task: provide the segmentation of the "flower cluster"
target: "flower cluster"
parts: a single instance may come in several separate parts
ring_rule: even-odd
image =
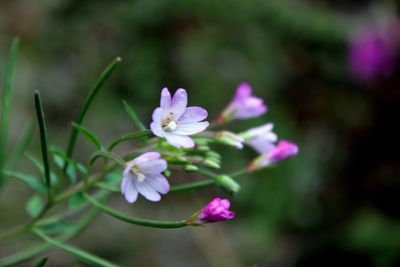
[[[188,107],[188,97],[185,89],[178,89],[172,97],[168,89],[164,88],[161,93],[160,106],[154,110],[150,127],[152,134],[157,137],[156,142],[152,142],[155,152],[149,151],[126,163],[121,186],[121,192],[128,203],[134,203],[140,194],[149,201],[160,201],[161,195],[169,192],[170,186],[166,176],[169,176],[168,164],[183,165],[182,171],[205,173],[209,177],[214,179],[215,185],[231,193],[237,193],[240,189],[240,185],[228,175],[220,174],[211,174],[207,171],[200,172],[201,168],[220,169],[220,155],[209,148],[209,143],[215,142],[241,149],[246,145],[251,147],[261,155],[243,170],[249,172],[266,167],[298,154],[298,147],[293,143],[283,140],[279,141],[277,136],[273,131],[273,124],[269,123],[246,131],[239,134],[224,130],[215,131],[208,129],[209,124],[206,120],[208,115],[206,110],[197,106]],[[267,108],[262,99],[253,95],[251,86],[245,82],[238,86],[235,96],[213,124],[219,126],[234,120],[240,120],[258,117],[266,113]],[[211,202],[195,214],[188,220],[189,224],[196,225],[233,219],[235,215],[230,209],[230,203],[229,199],[214,198]]]

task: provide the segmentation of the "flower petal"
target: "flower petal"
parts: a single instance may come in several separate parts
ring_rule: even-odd
[[[161,157],[160,153],[156,152],[147,152],[137,157],[132,161],[135,165],[142,164],[142,163],[152,161],[160,158]]]
[[[242,101],[249,97],[252,93],[252,89],[250,85],[246,83],[242,83],[237,87],[234,99],[234,101]]]
[[[138,166],[140,169],[141,173],[145,174],[159,174],[167,169],[167,162],[163,159],[157,159],[153,160],[145,162],[138,164]]]
[[[209,125],[210,124],[206,121],[202,122],[196,122],[192,123],[178,124],[178,126],[173,132],[174,134],[183,135],[191,135],[196,134],[205,130]]]
[[[152,122],[150,125],[150,128],[153,134],[159,137],[164,137],[164,131],[161,126],[161,123],[156,122]]]
[[[207,118],[208,114],[208,112],[204,109],[200,107],[187,107],[182,115],[178,120],[179,123],[185,123],[198,122],[203,120]]]
[[[152,118],[153,122],[157,122],[157,123],[161,124],[162,118],[162,108],[159,107],[155,109],[152,114]]]
[[[128,203],[133,203],[137,200],[138,192],[132,180],[128,177],[124,177],[124,178],[121,184],[121,191],[123,194],[125,198]]]
[[[160,105],[161,109],[169,109],[171,104],[171,95],[167,87],[163,88],[163,89],[161,93]]]
[[[153,176],[150,176],[146,178],[147,182],[157,191],[162,194],[165,194],[169,192],[170,188],[170,186],[168,180],[162,175],[157,175]]]
[[[170,112],[172,112],[174,116],[174,119],[177,120],[184,112],[187,105],[188,100],[187,93],[185,89],[179,88],[175,93],[172,99],[170,108]]]
[[[153,188],[148,184],[146,180],[142,182],[135,182],[135,185],[139,193],[144,196],[147,200],[154,201],[159,201],[161,198],[160,194]]]
[[[190,137],[186,136],[177,135],[172,133],[164,133],[166,139],[169,144],[178,148],[192,148],[195,146],[194,142]]]

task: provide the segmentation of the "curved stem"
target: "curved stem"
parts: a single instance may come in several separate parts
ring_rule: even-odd
[[[124,135],[113,141],[108,148],[108,151],[112,151],[114,147],[121,143],[129,140],[133,140],[138,139],[143,137],[147,137],[151,136],[152,132],[151,131],[147,129],[147,130],[136,132]]]
[[[125,214],[116,211],[106,206],[105,206],[93,198],[88,195],[89,194],[84,193],[84,195],[92,204],[100,209],[104,212],[111,216],[123,221],[133,224],[143,226],[157,228],[178,228],[185,227],[189,225],[187,221],[186,220],[172,221],[165,221],[149,220],[141,219],[125,215]]]
[[[246,169],[242,169],[242,170],[237,171],[229,175],[229,176],[233,178],[236,177],[246,174],[248,174],[248,171]]]
[[[215,181],[210,179],[208,180],[207,180],[195,182],[183,184],[172,186],[170,190],[170,193],[180,192],[193,190],[196,189],[200,189],[209,187],[215,185]]]

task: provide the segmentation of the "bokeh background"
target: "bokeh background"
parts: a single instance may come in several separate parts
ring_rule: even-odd
[[[121,104],[121,99],[128,101],[148,124],[152,110],[158,104],[161,87],[167,86],[171,89],[182,87],[188,89],[190,104],[207,107],[211,119],[216,117],[229,101],[239,83],[245,81],[252,85],[255,93],[265,99],[270,111],[264,117],[230,124],[230,129],[239,131],[267,122],[273,122],[278,136],[299,143],[300,155],[274,168],[240,178],[242,190],[232,202],[238,217],[232,221],[196,229],[156,230],[132,226],[103,215],[78,238],[70,243],[125,266],[301,266],[400,266],[400,155],[399,132],[400,96],[398,60],[399,28],[397,18],[400,6],[397,1],[292,0],[158,1],[136,0],[127,1],[59,0],[1,0],[0,5],[0,77],[3,82],[8,48],[14,35],[21,38],[13,103],[11,129],[13,145],[27,120],[34,115],[32,89],[41,89],[52,144],[65,148],[71,121],[98,74],[117,55],[124,60],[97,98],[84,123],[107,144],[117,136],[135,130]],[[150,218],[180,218],[192,213],[214,196],[227,196],[217,190],[208,190],[167,196],[157,205],[141,200],[135,205],[127,205],[119,195],[112,197],[112,205],[128,213]],[[0,198],[0,229],[4,230],[27,219],[24,204],[33,194],[18,182],[10,181],[2,188]],[[249,162],[256,154],[250,150],[238,151],[217,147],[224,154],[223,163],[224,171],[228,173]],[[85,266],[66,254],[54,250],[45,254],[50,257],[48,266]],[[79,139],[79,149],[75,157],[85,163],[93,150],[83,139]],[[16,243],[11,246],[0,245],[0,258],[21,247]],[[170,183],[176,183],[195,178],[175,172]],[[37,171],[24,159],[18,166],[22,172]],[[39,155],[37,133],[29,148],[31,154]],[[38,241],[28,237],[26,243]]]

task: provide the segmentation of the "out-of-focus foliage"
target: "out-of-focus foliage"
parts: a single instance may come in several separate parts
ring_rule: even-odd
[[[237,84],[245,80],[252,85],[256,94],[264,98],[269,107],[269,113],[261,118],[244,122],[240,128],[232,124],[232,130],[242,130],[266,122],[275,122],[279,137],[293,140],[299,144],[300,155],[276,168],[241,178],[242,191],[232,203],[238,217],[232,223],[168,232],[140,229],[103,217],[76,242],[86,249],[109,259],[135,266],[335,266],[343,263],[356,266],[395,266],[400,264],[399,221],[399,131],[396,127],[400,104],[399,76],[397,67],[392,74],[366,83],[355,80],[349,73],[347,59],[348,40],[355,29],[398,15],[399,6],[389,1],[281,1],[241,1],[237,0],[217,1],[83,1],[73,0],[45,1],[0,1],[0,63],[5,61],[7,48],[15,35],[21,36],[21,44],[12,112],[11,133],[15,140],[33,111],[32,90],[40,87],[44,100],[51,141],[65,148],[66,129],[100,69],[118,55],[124,60],[97,99],[87,117],[86,126],[104,141],[110,142],[114,137],[135,127],[125,112],[121,99],[132,105],[143,120],[149,122],[152,109],[157,105],[160,89],[165,86],[174,89],[180,87],[188,89],[191,104],[207,107],[211,117],[216,117],[229,101]],[[21,203],[33,197],[16,182],[9,182],[0,192],[0,230],[27,218]],[[168,196],[159,204],[139,203],[133,207],[116,198],[113,202],[129,212],[160,218],[172,213],[177,217],[191,206],[176,208],[175,203],[187,203],[189,198],[215,195],[216,191],[204,190],[199,194]],[[222,163],[229,171],[244,165],[256,155],[246,149],[242,152],[232,152]],[[70,266],[74,260],[58,252],[50,253],[47,265]],[[94,150],[79,138],[81,143],[78,158],[85,159]],[[177,174],[172,182],[183,181],[187,178]],[[32,168],[27,158],[20,166],[24,168]],[[39,148],[32,146],[31,150],[39,155]],[[4,64],[0,64],[0,72],[4,73]],[[0,251],[0,258],[9,252]]]

